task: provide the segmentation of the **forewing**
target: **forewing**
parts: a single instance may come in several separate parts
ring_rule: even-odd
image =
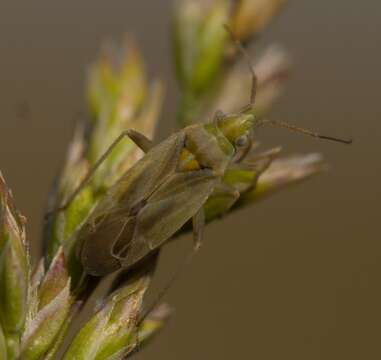
[[[184,143],[184,132],[178,132],[151,149],[147,154],[125,173],[117,183],[113,185],[103,200],[99,202],[91,215],[78,234],[79,242],[81,246],[81,260],[87,272],[96,275],[104,275],[117,269],[120,265],[116,258],[111,254],[115,244],[119,247],[127,247],[131,240],[135,226],[130,220],[134,218],[133,210],[154,192],[155,188],[159,187],[176,169],[180,153]]]
[[[124,267],[128,267],[144,257],[147,253],[160,246],[185,224],[188,220],[192,218],[206,201],[209,196],[220,179],[210,170],[206,169],[191,172],[177,173],[172,176],[155,191],[137,217],[135,233],[126,256],[122,263]]]
[[[106,196],[97,206],[91,218],[93,222],[98,222],[100,217],[106,215],[115,214],[115,216],[126,216],[131,208],[142,200],[148,198],[161,183],[171,174],[175,172],[179,158],[180,152],[184,144],[184,133],[180,131],[152,148],[147,154],[130,168],[110,189]]]
[[[120,268],[120,263],[116,257],[111,254],[114,249],[115,244],[119,243],[123,246],[131,241],[135,227],[135,217],[110,217],[106,215],[100,224],[92,224],[88,223],[84,225],[79,234],[79,241],[82,240],[80,250],[80,258],[83,267],[87,273],[96,276],[104,276]],[[115,251],[121,250],[116,248]]]

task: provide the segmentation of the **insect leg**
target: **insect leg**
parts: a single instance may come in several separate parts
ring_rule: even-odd
[[[134,130],[129,130],[129,134],[128,135],[131,140],[144,152],[146,153],[154,146],[153,141],[149,139],[143,134]]]
[[[154,300],[142,313],[139,317],[137,325],[141,325],[142,323],[147,317],[158,305],[160,303],[167,292],[189,264],[190,264],[194,257],[197,252],[197,249],[193,248],[186,258],[178,267],[172,274],[171,278],[167,282],[163,287],[156,298]]]
[[[109,147],[98,160],[92,168],[80,183],[76,189],[66,201],[64,204],[53,210],[48,212],[45,217],[48,217],[54,214],[62,211],[66,209],[80,192],[87,184],[94,174],[95,172],[106,159],[113,150],[125,137],[129,137],[134,143],[144,151],[147,145],[149,140],[143,135],[135,131],[131,130],[126,130],[121,133],[113,142]]]
[[[205,214],[204,209],[202,206],[199,211],[193,216],[192,220],[193,230],[194,250],[197,251],[201,246],[202,237],[205,223]]]

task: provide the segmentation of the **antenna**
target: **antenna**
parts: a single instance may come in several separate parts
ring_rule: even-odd
[[[246,112],[252,109],[255,104],[257,90],[257,86],[258,80],[253,67],[250,56],[240,41],[236,37],[234,33],[228,25],[224,23],[224,27],[226,31],[227,31],[236,47],[246,60],[250,72],[252,76],[252,81],[250,99],[250,103],[240,111],[242,113]],[[343,139],[330,136],[322,135],[318,133],[302,128],[283,122],[264,119],[259,121],[256,126],[269,125],[271,126],[284,128],[294,132],[301,133],[309,136],[326,140],[338,142],[346,144],[350,144],[354,141],[351,139]]]
[[[282,121],[277,121],[265,119],[264,120],[260,120],[257,124],[257,126],[269,125],[271,126],[284,128],[294,132],[300,133],[313,137],[342,143],[347,144],[351,144],[353,141],[353,139],[343,139],[330,136],[322,135],[318,133],[302,128],[292,125]]]
[[[251,62],[251,59],[248,53],[240,41],[238,40],[233,32],[230,27],[226,24],[224,24],[224,27],[226,31],[227,31],[236,47],[246,60],[249,70],[252,76],[252,81],[250,97],[250,101],[249,105],[244,109],[251,108],[254,106],[256,97],[258,80]]]

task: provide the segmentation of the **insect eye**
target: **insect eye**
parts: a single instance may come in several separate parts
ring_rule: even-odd
[[[248,141],[248,139],[247,135],[243,135],[236,139],[235,143],[236,147],[242,147],[246,145]]]

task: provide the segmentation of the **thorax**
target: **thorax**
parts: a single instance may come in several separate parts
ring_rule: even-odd
[[[180,156],[180,170],[195,170],[201,168],[210,168],[219,173],[223,173],[231,161],[234,155],[234,148],[219,129],[213,124],[198,124],[196,125],[188,126],[183,130],[185,133],[185,146]]]

